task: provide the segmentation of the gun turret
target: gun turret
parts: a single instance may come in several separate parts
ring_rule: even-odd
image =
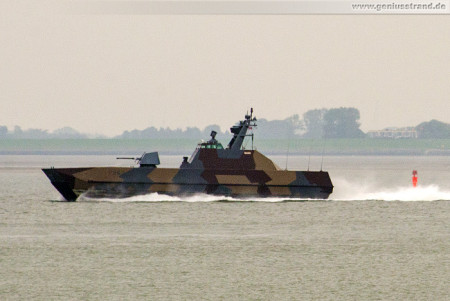
[[[140,157],[135,158],[133,157],[118,157],[115,159],[135,160],[137,164],[139,162],[140,167],[155,167],[160,164],[159,156],[158,152],[153,152],[149,153],[145,153]]]

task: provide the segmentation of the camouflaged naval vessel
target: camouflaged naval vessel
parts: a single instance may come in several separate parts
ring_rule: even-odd
[[[158,152],[146,153],[140,158],[136,159],[139,163],[139,167],[99,167],[77,168],[51,168],[43,170],[53,185],[67,201],[74,201],[82,194],[88,197],[105,198],[121,198],[157,192],[161,194],[174,195],[188,195],[200,193],[238,197],[273,196],[279,197],[310,198],[326,199],[333,192],[333,186],[327,171],[294,171],[282,170],[268,158],[256,150],[247,150],[242,148],[243,141],[247,135],[248,129],[256,125],[256,120],[251,109],[251,115],[247,114],[244,119],[230,129],[233,136],[226,149],[215,138],[217,132],[212,131],[210,140],[199,144],[190,158],[184,156],[180,168],[157,168],[160,163]]]

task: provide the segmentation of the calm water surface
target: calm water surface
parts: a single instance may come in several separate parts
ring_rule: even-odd
[[[278,199],[257,199],[241,202],[230,199],[203,196],[181,199],[152,195],[132,199],[95,201],[86,199],[75,203],[60,202],[61,198],[38,168],[45,167],[109,165],[120,164],[126,166],[129,162],[116,162],[112,156],[0,156],[0,300],[281,300],[449,300],[450,254],[450,157],[324,157],[323,168],[329,171],[335,186],[335,192],[329,201],[282,202]],[[308,169],[320,169],[321,158],[293,157],[288,160],[289,169]],[[410,175],[413,168],[419,171],[419,188],[410,188]],[[180,157],[160,157],[167,168],[179,165]],[[286,157],[272,157],[283,168]]]

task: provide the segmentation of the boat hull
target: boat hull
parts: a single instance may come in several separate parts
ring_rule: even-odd
[[[261,197],[279,197],[317,199],[326,199],[334,191],[328,172],[292,171],[232,170],[179,169],[146,167],[134,168],[110,167],[96,167],[94,168],[51,168],[43,170],[53,185],[67,201],[74,201],[82,194],[91,198],[123,198],[157,192],[161,194],[183,196],[202,193],[216,195],[231,196],[240,198]]]

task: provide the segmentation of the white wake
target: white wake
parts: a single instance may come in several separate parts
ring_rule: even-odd
[[[366,200],[399,201],[427,201],[450,200],[450,192],[442,189],[436,185],[432,185],[413,187],[402,187],[382,188],[360,183],[352,183],[342,179],[338,179],[334,184],[335,186],[334,191],[326,201],[362,201]],[[76,201],[99,202],[113,202],[117,203],[136,202],[180,202],[197,203],[201,202],[205,203],[210,202],[264,202],[268,203],[287,202],[318,201],[323,201],[325,200],[294,198],[280,197],[262,197],[236,198],[228,196],[220,196],[204,194],[197,194],[189,196],[172,196],[155,193],[150,193],[145,195],[141,195],[125,198],[92,198],[82,195]]]
[[[417,187],[407,186],[402,186],[386,188],[382,187],[376,187],[372,185],[357,183],[353,183],[343,180],[339,180],[335,182],[335,192],[330,196],[330,200],[346,200],[350,201],[361,200],[373,200],[396,201],[427,201],[450,200],[450,191],[441,189],[438,185],[418,185]]]
[[[183,202],[194,203],[201,202],[205,203],[210,202],[267,202],[271,203],[275,202],[294,201],[304,201],[308,199],[299,199],[272,197],[268,197],[260,198],[256,197],[248,198],[236,198],[228,196],[213,195],[203,194],[201,193],[188,196],[172,196],[156,193],[148,193],[150,194],[129,197],[125,198],[92,198],[82,195],[76,200],[83,202],[112,202],[116,203],[137,202]]]

